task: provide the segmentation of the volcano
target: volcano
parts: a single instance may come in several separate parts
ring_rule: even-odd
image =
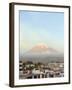
[[[38,44],[36,45],[28,51],[26,52],[21,56],[20,55],[20,60],[29,61],[36,62],[34,63],[39,62],[47,63],[50,62],[54,62],[58,61],[59,62],[63,62],[64,58],[63,54],[53,48],[49,47],[45,44]]]
[[[33,48],[29,50],[29,53],[57,53],[57,50],[54,49],[49,47],[45,44],[37,44],[37,45],[33,47]]]

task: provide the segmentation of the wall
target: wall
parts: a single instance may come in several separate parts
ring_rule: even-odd
[[[13,89],[8,86],[9,74],[9,2],[14,2],[12,1],[17,2],[29,2],[32,3],[30,2],[34,3],[36,2],[37,3],[43,3],[44,5],[44,3],[48,4],[46,3],[50,4],[54,4],[67,5],[71,5],[71,16],[72,14],[72,0],[0,0],[0,90],[2,89],[6,90],[4,89],[10,90],[8,89]],[[58,89],[63,90],[61,89],[65,90],[69,90],[67,89],[71,90],[72,88],[72,83],[69,85],[59,85],[51,86],[47,86],[41,87],[43,86],[35,87],[31,87],[17,88],[13,88],[17,90],[19,89],[20,90],[26,89],[24,90],[31,90],[35,89],[35,90],[39,89],[46,90],[48,89],[51,90],[55,89],[56,90]],[[72,71],[71,74],[72,76]],[[72,19],[71,20],[72,22]],[[72,27],[71,28],[72,30]],[[72,69],[72,66],[71,67]]]

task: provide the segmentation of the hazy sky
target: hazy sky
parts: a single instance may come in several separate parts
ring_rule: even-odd
[[[47,12],[41,12],[27,11],[23,11],[25,10],[19,12],[20,20],[20,51],[21,53],[24,52],[28,51],[30,49],[36,45],[40,43],[46,44],[47,46],[55,49],[61,52],[63,52],[64,48],[64,13]]]

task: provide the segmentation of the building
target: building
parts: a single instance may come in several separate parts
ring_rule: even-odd
[[[19,61],[19,76],[23,75],[23,62],[21,61]]]

